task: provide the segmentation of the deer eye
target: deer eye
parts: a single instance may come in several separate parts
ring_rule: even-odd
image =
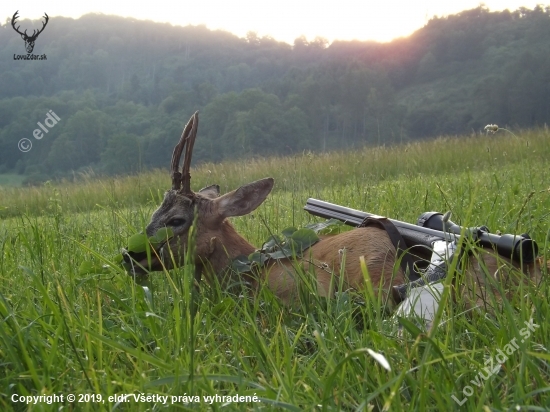
[[[183,226],[186,222],[186,220],[182,218],[173,218],[167,222],[167,226],[177,227],[178,226]]]

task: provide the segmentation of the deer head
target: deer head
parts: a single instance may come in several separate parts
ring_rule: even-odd
[[[17,28],[15,27],[18,11],[16,11],[13,16],[11,24],[14,30],[19,33],[25,42],[25,46],[28,53],[32,53],[34,48],[34,44],[39,34],[43,31],[47,24],[49,20],[48,16],[45,12],[45,20],[41,29],[37,31],[33,29],[33,34],[30,36],[27,35],[27,30],[24,32],[19,31],[19,25]]]
[[[255,248],[238,234],[227,220],[228,217],[241,216],[252,212],[264,201],[271,190],[274,182],[272,178],[266,178],[250,183],[222,196],[219,195],[219,185],[212,185],[195,192],[191,191],[190,178],[190,164],[198,126],[198,111],[191,118],[185,127],[179,142],[174,149],[171,164],[171,172],[172,188],[165,193],[162,204],[153,214],[150,222],[146,228],[147,237],[153,236],[162,228],[171,228],[172,236],[153,252],[150,263],[145,255],[128,253],[124,255],[125,261],[129,263],[131,259],[140,264],[135,266],[134,274],[144,274],[145,268],[151,271],[169,269],[182,263],[187,246],[190,227],[195,221],[195,253],[194,260],[199,273],[207,266],[214,273],[219,273],[227,266],[230,260],[243,253],[251,253]],[[185,154],[181,172],[178,166],[184,150]]]

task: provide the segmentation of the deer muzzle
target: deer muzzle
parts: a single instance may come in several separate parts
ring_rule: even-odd
[[[150,250],[149,257],[146,251],[138,253],[122,249],[123,261],[122,265],[130,276],[140,276],[147,275],[151,272],[160,271],[164,269],[170,269],[169,261],[165,263],[161,260],[164,253],[164,246],[167,244],[163,244],[158,249]]]

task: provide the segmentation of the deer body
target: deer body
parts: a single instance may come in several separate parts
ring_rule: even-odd
[[[196,222],[195,253],[194,259],[198,273],[209,279],[214,275],[224,284],[223,276],[234,258],[241,255],[248,255],[257,250],[233,228],[227,218],[249,214],[263,202],[272,190],[274,182],[272,178],[266,178],[247,184],[220,197],[218,185],[206,187],[198,192],[191,191],[189,169],[190,159],[198,122],[197,112],[186,126],[172,158],[172,189],[167,191],[161,205],[153,214],[146,231],[148,236],[152,236],[161,228],[170,227],[174,235],[155,252],[150,263],[146,258],[137,261],[141,266],[153,271],[173,268],[175,262],[181,262],[186,249],[189,230],[194,221]],[[322,239],[307,250],[298,262],[287,259],[271,261],[253,277],[247,279],[256,289],[265,285],[286,304],[291,304],[297,299],[298,281],[295,270],[296,263],[303,265],[304,272],[314,274],[319,295],[331,297],[342,281],[345,288],[362,289],[365,285],[365,279],[360,264],[360,257],[364,257],[373,289],[381,293],[391,291],[391,286],[404,283],[406,279],[400,267],[396,267],[396,251],[387,233],[378,227],[365,227]],[[472,292],[472,301],[479,305],[479,290],[485,290],[489,276],[501,283],[509,278],[510,260],[495,257],[492,251],[484,251],[481,257],[469,256],[461,293]],[[540,279],[540,269],[532,264],[521,269],[534,280]],[[187,146],[183,169],[179,171],[179,160],[185,145]],[[341,273],[345,278],[339,279]]]
[[[340,283],[339,275],[344,273],[343,288],[361,289],[365,283],[364,276],[360,266],[360,256],[364,257],[367,269],[375,289],[380,285],[386,292],[392,285],[404,283],[404,276],[400,267],[394,274],[395,250],[389,238],[382,229],[371,227],[357,229],[338,235],[325,237],[319,242],[306,250],[303,257],[295,260],[291,258],[275,260],[267,263],[262,270],[257,273],[257,277],[249,280],[255,290],[266,285],[282,302],[289,305],[295,302],[298,296],[298,276],[296,272],[296,266],[301,265],[304,273],[314,275],[317,285],[318,295],[325,297],[331,297],[338,288]],[[212,267],[212,272],[223,277],[224,270],[235,256],[251,254],[255,249],[252,245],[248,245],[230,255],[216,267]],[[212,256],[209,261],[215,260],[215,256],[228,249],[222,245],[225,243],[221,239],[216,242],[218,246],[213,251]],[[227,239],[232,245],[234,237],[241,236],[234,232],[231,239]]]
[[[209,279],[212,274],[219,276],[219,280],[223,283],[222,276],[235,257],[242,255],[248,255],[257,249],[238,233],[227,219],[231,216],[241,216],[249,213],[262,203],[273,187],[273,179],[267,178],[249,184],[218,198],[218,186],[212,186],[186,197],[172,191],[167,192],[163,204],[153,215],[152,221],[147,228],[147,235],[151,236],[162,227],[171,226],[175,236],[163,246],[162,253],[154,257],[151,266],[151,270],[170,269],[173,265],[173,261],[181,261],[182,252],[188,247],[186,237],[192,220],[195,207],[198,213],[195,243],[195,261],[199,272]],[[374,287],[380,284],[387,290],[391,284],[400,284],[405,281],[400,268],[394,276],[395,249],[384,230],[374,227],[356,229],[339,235],[326,237],[307,250],[301,260],[305,272],[316,273],[319,295],[330,296],[340,281],[331,277],[345,272],[345,287],[359,288],[365,282],[359,263],[359,257],[364,256]],[[297,282],[294,271],[295,262],[290,259],[281,259],[268,264],[261,273],[259,278],[249,279],[254,289],[266,285],[284,302],[290,304],[296,298]],[[160,255],[167,257],[161,263]],[[143,260],[142,265],[146,266],[147,262]]]

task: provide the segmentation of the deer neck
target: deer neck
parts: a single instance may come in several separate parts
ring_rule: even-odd
[[[240,235],[228,221],[224,221],[221,225],[219,232],[215,236],[210,239],[210,255],[207,260],[209,261],[212,271],[216,274],[220,274],[231,264],[232,260],[241,255],[245,255],[247,256],[256,250],[256,248]]]

